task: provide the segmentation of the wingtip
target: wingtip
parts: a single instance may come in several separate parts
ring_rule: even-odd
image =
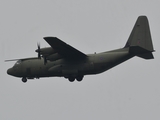
[[[51,38],[52,37],[43,37],[44,40],[47,40]]]
[[[59,39],[57,37],[53,37],[49,36],[47,37],[43,37],[43,39],[47,40],[52,39],[56,39],[54,38]]]
[[[18,59],[13,59],[9,60],[5,60],[4,62],[16,61],[20,60]]]

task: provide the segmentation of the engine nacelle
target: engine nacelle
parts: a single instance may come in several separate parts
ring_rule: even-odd
[[[43,56],[45,56],[56,53],[57,52],[50,47],[45,47],[47,48],[41,48],[40,50],[40,54]],[[38,52],[38,48],[37,50],[34,51]]]
[[[47,60],[53,61],[63,58],[57,53],[47,56]]]

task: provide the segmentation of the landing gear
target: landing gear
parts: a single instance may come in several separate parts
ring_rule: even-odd
[[[26,83],[27,82],[27,78],[25,77],[23,77],[22,80],[22,82]]]
[[[75,78],[78,82],[82,81],[82,80],[84,76],[82,75],[78,75],[80,76],[74,77],[72,76],[68,77],[68,79],[70,82],[74,82],[75,80]]]
[[[82,75],[83,76],[79,76],[75,79],[79,82],[82,81],[82,80],[84,76]]]
[[[74,77],[70,77],[68,78],[70,82],[74,82],[75,78]]]

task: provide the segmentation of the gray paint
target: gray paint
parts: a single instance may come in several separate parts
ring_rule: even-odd
[[[137,56],[141,57],[145,59],[152,59],[154,58],[152,54],[153,50],[153,46],[150,32],[148,20],[146,16],[139,16],[129,38],[124,48],[96,54],[87,55],[83,53],[78,50],[55,37],[45,37],[46,42],[51,46],[52,50],[49,48],[40,48],[40,45],[38,45],[38,49],[35,51],[39,54],[38,55],[37,59],[33,58],[27,58],[19,60],[13,67],[7,70],[7,74],[18,77],[22,77],[22,81],[26,83],[27,79],[31,79],[43,77],[63,77],[68,78],[70,82],[72,82],[76,79],[81,82],[84,76],[84,75],[88,75],[101,73],[135,56]],[[43,60],[41,60],[41,55],[43,58]]]
[[[0,119],[33,120],[37,119],[41,120],[48,119],[90,119],[94,120],[101,119],[123,120],[148,119],[159,119],[160,99],[159,93],[160,89],[159,84],[160,59],[159,52],[159,27],[160,29],[159,1],[155,0],[151,1],[142,0],[128,1],[120,1],[116,0],[104,1],[74,1],[70,0],[66,1],[22,1],[18,0],[10,1],[2,0],[0,6],[1,19],[0,26],[1,36],[0,43],[0,63],[1,67],[0,72],[1,73],[0,78],[1,82],[0,87],[0,114]],[[13,62],[8,63],[4,63],[4,59],[20,58],[36,56],[34,52],[37,42],[41,42],[41,46],[49,46],[42,38],[48,35],[57,36],[69,44],[85,53],[101,52],[107,50],[122,47],[125,43],[136,19],[140,15],[147,15],[149,19],[153,42],[156,52],[154,53],[155,59],[148,61],[136,57],[102,74],[94,76],[86,76],[84,81],[71,83],[63,78],[46,78],[28,82],[27,84],[23,84],[19,79],[6,75],[6,70],[14,64]]]

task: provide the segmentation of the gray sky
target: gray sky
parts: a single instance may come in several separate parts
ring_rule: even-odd
[[[44,0],[1,0],[0,9],[0,56],[0,74],[1,72],[0,79],[0,120],[42,120],[47,119],[66,120],[95,120],[99,119],[120,120],[152,120],[150,119],[159,120],[160,118],[160,82],[159,78],[160,64],[159,30],[160,26],[160,13],[159,0],[125,0],[121,1],[117,0],[93,0]],[[54,77],[52,78],[44,78],[37,80],[29,81],[25,84],[21,82],[21,79],[6,75],[7,69],[13,66],[14,62],[3,63],[5,59],[22,58],[37,56],[34,49],[37,49],[37,42],[41,42],[41,47],[45,47],[50,46],[42,38],[46,36],[56,36],[84,53],[89,53],[100,52],[120,48],[124,46],[134,25],[136,20],[139,15],[146,15],[149,20],[155,52],[154,54],[155,58],[154,60],[146,60],[136,57],[110,70],[98,75],[89,76],[85,76],[82,82],[76,82],[70,83],[67,79]]]

